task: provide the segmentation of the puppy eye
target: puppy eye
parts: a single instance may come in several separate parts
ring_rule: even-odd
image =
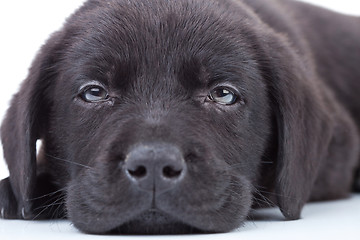
[[[80,95],[83,100],[87,102],[98,102],[105,101],[109,99],[109,96],[106,90],[103,88],[99,86],[87,86],[89,87],[85,87],[85,88]]]
[[[208,97],[209,99],[210,100],[216,103],[224,105],[231,105],[235,103],[238,97],[237,96],[234,92],[236,91],[225,87],[217,87],[211,91]]]

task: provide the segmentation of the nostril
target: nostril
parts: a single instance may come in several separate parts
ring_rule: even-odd
[[[181,175],[182,169],[178,170],[176,170],[172,167],[171,166],[167,166],[163,168],[163,176],[167,178],[177,178]]]
[[[139,166],[134,170],[127,169],[129,170],[127,170],[130,175],[135,178],[142,178],[146,176],[147,172],[146,167],[144,166]]]

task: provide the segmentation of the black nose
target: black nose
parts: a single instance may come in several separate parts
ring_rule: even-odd
[[[186,165],[182,155],[180,149],[170,144],[150,144],[137,146],[130,151],[125,160],[124,171],[125,169],[126,174],[131,181],[141,189],[150,192],[154,192],[157,194],[162,193],[175,187],[182,181],[186,173]]]

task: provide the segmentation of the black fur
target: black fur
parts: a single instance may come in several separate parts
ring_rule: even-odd
[[[10,177],[0,182],[0,207],[3,218],[35,219],[68,217],[78,229],[88,233],[159,233],[226,232],[239,227],[247,217],[252,206],[277,204],[287,219],[298,219],[305,203],[310,200],[323,200],[347,197],[352,188],[359,190],[359,173],[360,79],[360,18],[342,15],[295,1],[275,0],[179,0],[175,1],[161,0],[136,1],[116,0],[89,0],[69,19],[62,29],[51,37],[40,51],[19,91],[14,97],[1,129],[1,136]],[[84,101],[80,89],[84,85],[95,81],[104,86],[111,98],[96,103]],[[238,97],[232,105],[217,104],[208,94],[219,85],[231,88]],[[141,185],[139,179],[147,174],[157,174],[159,163],[163,172],[171,181],[165,183],[155,177]],[[146,174],[130,165],[140,161],[146,165]],[[42,140],[42,147],[36,157],[36,142]],[[172,164],[165,173],[165,163]]]

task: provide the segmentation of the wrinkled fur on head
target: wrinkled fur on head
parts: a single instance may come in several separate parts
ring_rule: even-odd
[[[246,5],[229,1],[165,1],[161,0],[143,1],[131,1],[119,0],[101,1],[90,0],[73,15],[61,31],[54,34],[40,52],[19,92],[14,98],[1,129],[5,157],[11,174],[8,182],[2,182],[4,188],[12,188],[8,195],[16,199],[16,206],[7,204],[7,217],[33,218],[55,216],[51,208],[39,213],[36,209],[44,203],[30,200],[44,193],[61,189],[58,203],[63,203],[64,213],[82,232],[103,233],[115,230],[124,233],[153,233],[220,232],[229,231],[241,225],[253,204],[253,196],[264,190],[272,191],[283,214],[289,219],[297,219],[304,204],[308,201],[322,165],[322,159],[327,157],[329,146],[337,147],[333,134],[340,134],[353,150],[348,154],[350,169],[354,169],[358,151],[358,137],[338,128],[340,121],[350,130],[357,128],[354,123],[337,103],[329,102],[333,97],[332,92],[321,82],[314,69],[308,65],[313,63],[306,49],[301,53],[294,49],[287,38],[270,28]],[[159,195],[141,191],[133,187],[124,173],[124,162],[129,151],[138,144],[165,143],[177,146],[181,151],[187,166],[187,175],[177,187]],[[104,103],[86,103],[79,98],[79,88],[92,81],[100,82],[109,93],[111,100]],[[206,100],[209,93],[216,85],[235,88],[241,101],[229,106],[220,105]],[[38,138],[43,144],[40,154],[36,158],[35,145]],[[44,178],[49,184],[44,187],[39,179]]]

